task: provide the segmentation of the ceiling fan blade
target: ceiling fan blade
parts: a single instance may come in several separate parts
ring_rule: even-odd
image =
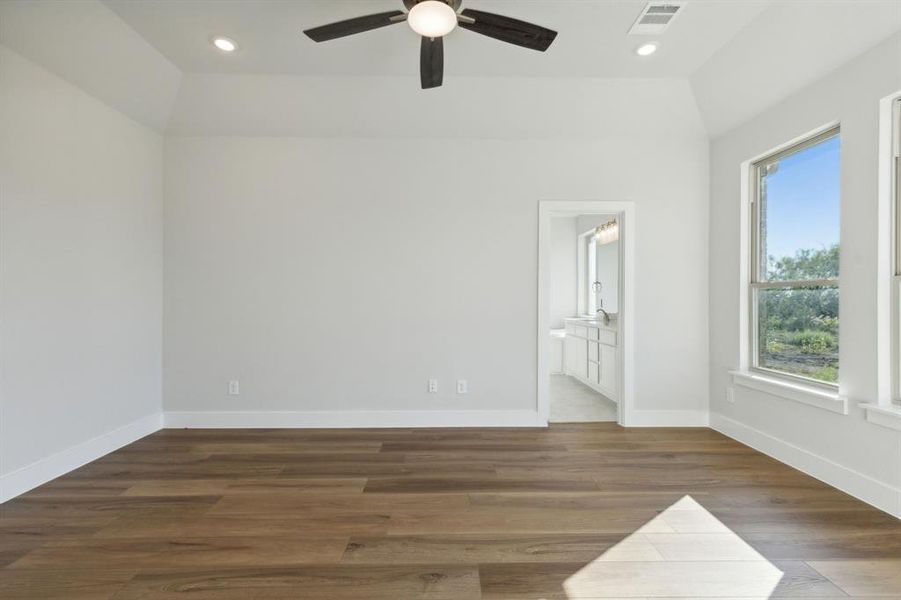
[[[459,20],[460,27],[509,43],[540,51],[546,51],[557,35],[555,31],[516,19],[482,11],[469,9],[465,9],[460,13],[464,18]]]
[[[314,41],[321,42],[356,34],[394,24],[405,20],[406,15],[403,11],[395,10],[353,18],[305,30],[304,33]]]
[[[443,43],[443,38],[439,37],[435,38],[422,37],[421,43],[420,62],[420,67],[421,85],[422,89],[432,88],[441,86],[443,81],[444,60]]]

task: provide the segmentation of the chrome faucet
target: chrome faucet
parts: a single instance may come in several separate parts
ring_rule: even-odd
[[[610,316],[606,310],[602,308],[598,308],[596,311],[596,314],[602,312],[604,316],[603,319],[605,325],[609,325],[610,323]]]

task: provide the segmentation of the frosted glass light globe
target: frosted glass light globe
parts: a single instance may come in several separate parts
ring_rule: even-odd
[[[432,38],[439,38],[451,32],[457,26],[457,16],[455,11],[447,4],[438,0],[425,0],[412,7],[408,14],[407,21],[413,31],[422,36]]]

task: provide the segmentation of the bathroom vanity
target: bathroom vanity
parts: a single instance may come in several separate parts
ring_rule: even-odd
[[[605,324],[602,319],[572,318],[564,320],[565,326],[563,368],[565,374],[570,375],[614,401],[618,401],[617,383],[619,334],[616,321],[612,320],[610,324]]]

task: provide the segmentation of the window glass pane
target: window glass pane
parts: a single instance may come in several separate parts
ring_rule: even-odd
[[[894,161],[894,172],[895,178],[894,182],[895,194],[895,242],[896,246],[895,263],[895,274],[901,276],[901,99],[895,103],[894,111],[895,127],[894,151],[893,155]]]
[[[760,209],[759,242],[761,280],[769,281],[833,279],[838,277],[840,220],[840,139],[837,135],[775,161],[759,166]]]
[[[834,384],[838,379],[838,365],[839,291],[837,287],[818,287],[814,288],[778,288],[757,290],[758,330],[758,366]]]

